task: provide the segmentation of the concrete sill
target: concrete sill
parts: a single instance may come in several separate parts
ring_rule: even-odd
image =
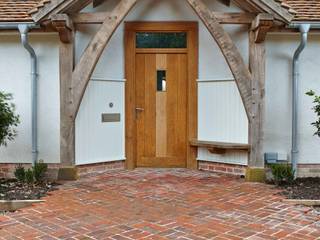
[[[30,206],[36,203],[46,202],[43,200],[0,200],[0,211],[15,211],[20,209],[26,207]]]
[[[292,204],[296,205],[313,206],[320,206],[320,200],[312,200],[296,199],[287,199],[283,200],[283,202]]]

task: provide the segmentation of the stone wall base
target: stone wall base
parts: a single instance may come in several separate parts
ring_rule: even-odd
[[[229,164],[221,163],[206,161],[198,161],[198,169],[200,170],[214,172],[226,174],[230,175],[241,176],[245,176],[246,174],[246,168],[248,167],[241,165]]]
[[[298,168],[297,173],[298,178],[313,177],[320,177],[320,164],[298,164]]]

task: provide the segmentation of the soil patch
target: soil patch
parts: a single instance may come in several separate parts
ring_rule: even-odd
[[[50,192],[57,189],[58,184],[49,182],[45,182],[40,184],[30,184],[18,182],[17,180],[13,179],[0,179],[0,200],[36,200],[41,198],[45,196]]]
[[[302,178],[301,179],[297,179],[294,183],[289,185],[289,184],[278,186],[283,190],[282,194],[286,196],[287,198],[292,199],[301,199],[316,200],[320,200],[320,178]]]

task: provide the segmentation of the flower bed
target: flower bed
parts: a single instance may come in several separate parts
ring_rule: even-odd
[[[47,193],[56,189],[57,184],[49,182],[46,182],[34,184],[29,184],[24,182],[20,182],[14,179],[0,179],[0,200],[34,200],[39,199],[47,195]]]
[[[320,178],[302,178],[295,180],[292,184],[288,184],[282,185],[279,187],[283,189],[283,190],[282,194],[286,196],[287,198],[292,199],[301,199],[316,200],[320,200]]]

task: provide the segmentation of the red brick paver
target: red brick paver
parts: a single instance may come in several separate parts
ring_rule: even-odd
[[[64,184],[59,191],[53,192],[51,196],[45,198],[46,202],[23,210],[0,217],[0,239],[108,239],[112,240],[145,239],[152,240],[175,239],[185,240],[192,239],[198,240],[209,239],[248,239],[252,240],[269,239],[282,239],[297,240],[320,239],[320,217],[316,212],[309,208],[294,206],[281,202],[282,198],[272,186],[262,184],[246,183],[240,179],[219,176],[209,173],[179,169],[167,170],[138,169],[134,171],[115,171],[94,177],[88,177],[80,181]]]

